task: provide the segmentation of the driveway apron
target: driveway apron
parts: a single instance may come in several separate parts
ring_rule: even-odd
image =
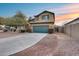
[[[47,35],[46,33],[26,33],[24,34],[11,37],[3,38],[0,39],[0,56],[7,56],[15,53],[23,50],[27,48],[32,46],[41,40],[41,39]]]

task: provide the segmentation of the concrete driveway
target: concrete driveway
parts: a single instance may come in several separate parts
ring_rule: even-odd
[[[44,37],[48,34],[45,33],[26,33],[24,34],[11,37],[4,38],[0,38],[0,56],[6,56],[16,53],[25,49],[32,46],[38,42]]]
[[[76,39],[69,36],[63,33],[52,33],[54,34],[49,34],[46,36],[36,44],[31,47],[19,52],[12,55],[10,56],[79,56],[79,39]]]

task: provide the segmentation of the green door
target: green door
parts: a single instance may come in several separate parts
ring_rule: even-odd
[[[48,33],[48,26],[34,26],[33,28],[33,32],[42,33]]]

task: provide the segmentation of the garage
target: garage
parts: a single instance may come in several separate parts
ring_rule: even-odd
[[[79,39],[79,18],[75,19],[72,21],[66,24],[65,25],[65,33],[70,36],[76,39]]]
[[[33,32],[42,33],[48,33],[48,26],[33,26]]]

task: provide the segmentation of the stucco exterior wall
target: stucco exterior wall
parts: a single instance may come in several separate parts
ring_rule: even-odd
[[[44,13],[40,15],[41,16],[35,17],[35,22],[54,22],[54,18],[53,14],[48,13]],[[42,17],[44,15],[49,15],[49,20],[43,20]]]
[[[75,24],[73,25],[72,26],[72,30],[71,28],[72,33],[71,34],[74,38],[79,39],[79,24]]]
[[[72,26],[68,25],[64,27],[64,30],[67,35],[71,35],[70,34],[71,30],[70,32],[71,28],[70,27]]]

